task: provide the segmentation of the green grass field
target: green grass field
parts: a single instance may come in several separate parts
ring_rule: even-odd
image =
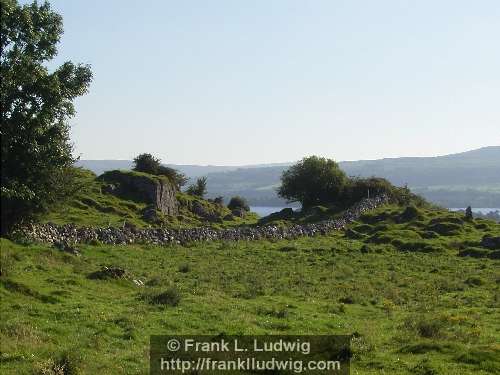
[[[303,238],[291,241],[215,242],[163,247],[147,246],[79,246],[81,256],[67,254],[47,245],[33,244],[16,244],[2,238],[1,311],[1,374],[144,374],[148,373],[149,335],[157,334],[352,334],[352,374],[497,374],[500,370],[500,277],[499,260],[458,256],[459,252],[476,249],[475,256],[485,256],[493,251],[481,249],[478,244],[483,234],[500,235],[500,225],[485,220],[465,221],[455,214],[421,209],[410,219],[404,216],[402,209],[385,207],[365,216],[347,231],[314,238]],[[126,270],[126,276],[118,279],[94,279],[88,277],[105,266],[116,266]],[[146,285],[138,287],[132,280],[142,280]]]

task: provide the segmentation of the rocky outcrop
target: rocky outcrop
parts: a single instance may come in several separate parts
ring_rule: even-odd
[[[105,173],[98,178],[108,184],[103,187],[103,192],[116,195],[126,199],[130,199],[151,204],[153,209],[158,210],[165,215],[177,215],[179,211],[176,197],[177,189],[166,177],[149,175],[141,173],[126,171],[111,171]]]
[[[305,236],[313,236],[327,233],[330,231],[343,229],[348,224],[359,218],[362,214],[387,202],[388,198],[384,195],[370,199],[365,199],[344,212],[342,216],[338,218],[310,224],[295,224],[285,227],[274,225],[269,225],[253,227],[239,227],[223,229],[203,228],[197,228],[177,230],[162,228],[134,229],[126,226],[122,228],[110,227],[106,228],[84,227],[77,227],[73,225],[58,226],[54,224],[31,224],[19,229],[18,234],[35,241],[54,243],[64,241],[68,243],[92,243],[121,244],[144,243],[161,245],[175,243],[186,243],[194,241],[230,240],[290,239]]]

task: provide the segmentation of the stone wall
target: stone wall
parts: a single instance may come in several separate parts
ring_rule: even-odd
[[[325,234],[330,231],[343,229],[348,224],[357,219],[364,213],[386,203],[388,199],[385,195],[363,200],[349,209],[339,218],[312,224],[296,224],[285,227],[270,225],[251,227],[240,227],[224,229],[200,228],[177,230],[162,228],[156,228],[140,229],[128,227],[119,228],[113,227],[104,228],[88,227],[78,227],[71,225],[60,226],[53,224],[31,224],[19,229],[18,234],[35,241],[50,243],[64,242],[69,243],[90,243],[97,242],[107,244],[123,244],[142,243],[162,245],[174,243],[185,243],[193,241],[230,240],[288,239],[304,236],[314,236],[320,234]]]

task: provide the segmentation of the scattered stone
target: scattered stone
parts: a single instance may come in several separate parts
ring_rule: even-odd
[[[53,243],[53,247],[58,249],[59,250],[72,254],[76,256],[80,256],[81,254],[79,250],[74,246],[65,241],[56,241]]]
[[[132,280],[134,284],[140,287],[144,286],[145,285],[143,281],[138,279],[134,279]]]

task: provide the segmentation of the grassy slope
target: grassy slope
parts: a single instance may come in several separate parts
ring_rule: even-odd
[[[142,374],[147,372],[149,335],[165,333],[207,334],[230,333],[357,334],[351,343],[355,352],[352,374],[492,374],[500,371],[500,325],[497,320],[500,302],[498,260],[457,257],[458,250],[475,245],[485,233],[500,235],[500,225],[486,221],[460,224],[451,235],[427,239],[419,238],[436,222],[460,221],[458,216],[435,211],[420,211],[420,219],[397,224],[402,210],[379,209],[352,226],[356,239],[349,238],[343,233],[292,241],[227,243],[217,242],[167,247],[137,246],[81,246],[82,256],[69,255],[44,245],[18,245],[2,239],[1,313],[0,338],[2,343],[1,372],[7,374],[40,373],[58,363],[66,363],[85,374]],[[131,279],[109,280],[91,280],[86,276],[106,265],[115,265],[126,269]],[[147,299],[173,287],[178,290],[181,300],[177,306],[150,305]],[[409,241],[421,241],[433,245],[433,252],[401,251]],[[144,280],[147,286],[137,287],[131,278]]]
[[[87,170],[80,170],[78,181],[79,189],[76,195],[68,202],[64,202],[51,212],[42,215],[39,220],[43,222],[52,222],[58,224],[72,223],[81,226],[122,226],[125,220],[139,227],[146,227],[152,225],[142,219],[142,211],[147,205],[146,203],[123,199],[110,194],[103,193],[102,188],[106,183],[96,178],[94,174]],[[186,228],[203,225],[214,226],[227,226],[251,224],[257,222],[257,216],[251,213],[244,219],[239,218],[219,224],[213,224],[203,221],[189,210],[187,206],[196,200],[208,211],[218,211],[223,216],[230,213],[229,209],[219,207],[205,200],[182,193],[178,193],[178,200],[183,203],[180,207],[180,214],[176,217],[165,217],[164,225],[174,228]],[[143,173],[128,171],[122,171],[122,173],[139,175],[151,178],[161,179],[163,177],[148,175]]]

